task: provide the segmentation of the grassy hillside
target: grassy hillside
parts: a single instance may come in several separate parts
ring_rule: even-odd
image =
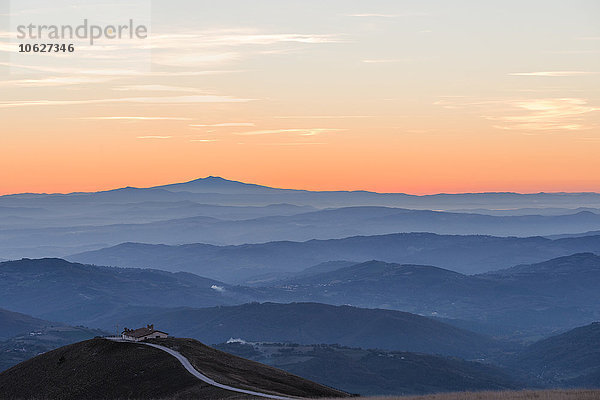
[[[558,390],[528,391],[505,391],[499,392],[495,391],[481,392],[465,392],[436,394],[421,396],[385,397],[374,397],[362,398],[365,400],[596,400],[600,399],[600,391],[596,390]]]
[[[339,397],[348,397],[347,393],[323,386],[275,368],[256,362],[252,361],[212,348],[192,339],[170,339],[154,339],[150,342],[171,348],[183,354],[192,364],[194,368],[220,383],[236,387],[273,394],[283,394],[300,397],[318,397],[326,395],[335,395]]]
[[[239,399],[248,397],[210,386],[190,375],[175,358],[160,350],[139,344],[114,342],[104,339],[93,339],[60,348],[24,362],[0,374],[0,399],[13,399],[50,398],[55,399],[120,399],[124,398],[141,399],[173,398],[182,399]],[[306,397],[345,396],[342,392],[336,391],[260,364],[240,359],[208,348],[195,341],[174,340],[168,343],[174,347],[181,347],[182,352],[191,356],[209,360],[212,370],[206,372],[225,383],[244,384],[249,388],[269,390],[273,392],[291,390],[296,394]],[[243,377],[238,376],[240,372],[244,373]],[[268,380],[272,374],[273,381]]]

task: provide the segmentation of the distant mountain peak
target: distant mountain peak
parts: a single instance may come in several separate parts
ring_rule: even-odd
[[[200,184],[225,184],[248,185],[252,185],[240,181],[232,180],[224,178],[219,176],[215,176],[211,175],[212,176],[202,177],[183,182],[170,184],[162,186],[160,187],[164,187],[177,185]]]
[[[233,194],[260,193],[282,190],[265,186],[227,179],[219,176],[211,176],[213,175],[202,178],[198,178],[190,181],[154,187],[154,189],[163,189],[176,192],[181,191],[187,191],[197,193],[210,193]]]
[[[244,184],[243,182],[227,179],[224,178],[219,176],[211,176],[213,175],[202,178],[199,178],[192,180],[188,182],[184,182],[184,183],[203,182],[229,182],[233,183]]]

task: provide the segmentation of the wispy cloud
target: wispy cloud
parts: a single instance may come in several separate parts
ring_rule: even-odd
[[[201,65],[205,65],[220,64],[241,59],[243,55],[233,52],[209,54],[179,54],[176,56],[169,52],[161,55],[156,55],[152,58],[154,63],[167,66],[178,67],[189,67]]]
[[[156,120],[191,120],[191,118],[177,117],[158,117],[136,116],[106,116],[102,117],[81,117],[76,119],[93,120],[130,120],[135,121]]]
[[[404,61],[405,60],[397,59],[362,59],[364,60],[360,60],[364,63],[371,63],[375,64],[380,63],[396,63]]]
[[[239,132],[235,134],[240,135],[246,135],[250,136],[255,135],[281,134],[290,133],[294,133],[298,134],[302,136],[313,136],[323,133],[343,131],[347,129],[325,128],[294,128],[292,129],[286,129],[264,130],[257,130],[255,131]]]
[[[50,87],[65,86],[85,84],[92,84],[106,82],[113,79],[108,77],[62,76],[64,77],[51,77],[35,79],[22,79],[16,80],[0,81],[0,86],[7,87]]]
[[[208,95],[206,96],[198,95],[196,96],[157,97],[143,97],[123,98],[101,99],[79,100],[28,100],[6,101],[0,101],[0,108],[6,108],[32,106],[50,106],[73,105],[89,104],[112,103],[136,103],[159,104],[182,104],[205,103],[238,103],[251,101],[255,99],[247,99],[224,96]]]
[[[228,123],[206,124],[191,124],[188,126],[193,127],[248,127],[255,126],[255,124],[250,122],[228,122]]]
[[[493,99],[473,100],[466,98],[447,98],[434,103],[445,108],[452,109],[462,109],[469,108],[481,112],[481,117],[494,122],[494,127],[498,129],[528,131],[572,131],[589,129],[592,125],[589,119],[591,113],[598,112],[600,108],[589,105],[587,99],[579,98],[548,98],[526,99]]]
[[[550,54],[596,54],[600,53],[600,50],[546,50],[548,51],[543,51],[543,53]]]
[[[268,32],[256,29],[217,29],[215,30],[197,30],[163,33],[154,31],[150,41],[133,41],[116,45],[112,43],[89,46],[78,51],[80,61],[86,61],[90,63],[84,68],[79,68],[75,73],[68,63],[59,68],[46,65],[13,65],[12,68],[22,68],[57,73],[59,69],[66,73],[103,74],[113,76],[139,75],[135,68],[138,59],[146,59],[155,66],[176,67],[185,69],[189,71],[167,72],[169,76],[199,75],[225,72],[217,70],[224,64],[229,64],[252,56],[268,54],[279,54],[299,51],[307,46],[349,42],[345,35],[334,33],[289,32]],[[13,51],[8,43],[1,42],[0,51]],[[145,76],[160,76],[160,73],[144,71]],[[206,68],[211,70],[198,73],[197,68]],[[104,60],[104,68],[97,65]],[[58,56],[49,53],[50,58]],[[289,49],[292,44],[294,49]]]
[[[263,33],[257,30],[251,29],[226,29],[220,30],[173,33],[158,35],[153,35],[151,45],[153,49],[164,48],[162,49],[185,48],[190,45],[195,48],[204,47],[233,47],[245,45],[270,45],[280,43],[301,43],[312,44],[335,43],[345,42],[341,34],[317,34],[295,33]]]
[[[272,118],[279,119],[339,119],[360,118],[370,118],[374,116],[368,115],[305,115],[303,116],[275,116]]]
[[[219,140],[215,139],[191,139],[190,142],[203,142],[201,143],[210,142],[215,142]]]
[[[255,29],[218,29],[214,30],[186,31],[164,34],[153,34],[152,42],[144,45],[153,51],[153,63],[174,67],[191,67],[226,64],[244,59],[251,55],[280,54],[295,52],[304,45],[316,45],[348,42],[344,35],[338,34],[304,33],[270,33]],[[295,49],[290,49],[288,45],[294,45]]]
[[[436,101],[432,104],[440,106],[447,109],[459,109],[467,107],[477,107],[489,105],[497,105],[503,101],[497,100],[472,100],[468,99],[463,96],[439,96],[444,98],[444,99]]]
[[[111,89],[118,91],[141,91],[174,92],[192,92],[197,93],[201,92],[196,88],[175,86],[161,85],[126,85],[122,86],[114,87]]]
[[[19,64],[4,62],[0,62],[0,66],[9,67],[15,69],[20,69],[45,73],[79,75],[93,75],[113,77],[185,77],[226,74],[243,72],[243,70],[200,70],[176,71],[145,71],[133,69],[89,68],[82,69],[63,66],[32,65]]]
[[[322,142],[285,142],[283,143],[264,143],[261,145],[274,146],[295,146],[314,145],[325,145],[328,143]]]
[[[514,101],[508,103],[518,114],[514,115],[500,116],[488,116],[485,118],[502,123],[495,128],[511,130],[532,130],[536,131],[565,130],[572,131],[586,129],[588,128],[583,117],[587,114],[600,110],[600,108],[589,106],[586,99],[574,98],[549,98],[547,99],[538,99]]]
[[[349,17],[370,18],[394,18],[409,17],[426,16],[429,14],[422,12],[406,12],[404,13],[365,13],[345,14]]]
[[[529,76],[550,77],[567,77],[574,76],[593,75],[598,74],[598,72],[580,71],[540,71],[536,72],[529,72],[509,73],[510,76]]]

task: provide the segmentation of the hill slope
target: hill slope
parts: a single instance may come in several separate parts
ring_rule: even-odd
[[[600,280],[600,256],[592,253],[578,253],[571,255],[557,258],[539,263],[518,266],[481,275],[479,277],[497,282],[503,282],[512,286],[521,291],[531,291],[568,299],[567,303],[600,303],[600,292],[597,287]]]
[[[25,259],[0,263],[0,306],[9,309],[47,319],[80,323],[84,321],[89,322],[96,316],[108,317],[127,306],[145,307],[192,306],[200,307],[224,304],[238,304],[248,299],[243,297],[238,298],[234,292],[226,290],[227,285],[217,281],[200,277],[189,273],[170,273],[158,270],[110,268],[72,263],[59,259],[44,259],[34,260]]]
[[[419,265],[405,265],[372,261],[341,268],[336,270],[287,280],[282,283],[254,290],[263,298],[279,302],[312,300],[318,302],[333,304],[350,304],[361,307],[395,309],[425,315],[453,319],[471,320],[503,328],[493,333],[529,330],[533,332],[553,334],[558,329],[570,328],[600,319],[598,282],[600,282],[600,257],[590,253],[580,253],[535,264],[525,265],[481,275],[465,275],[436,267]]]
[[[94,338],[94,337],[107,334],[104,331],[82,327],[77,327],[62,325],[55,325],[46,327],[15,336],[0,342],[0,372],[35,356],[63,346],[77,342]]]
[[[317,302],[340,305],[351,304],[360,307],[394,309],[435,317],[458,318],[473,320],[486,320],[498,317],[498,299],[512,296],[522,299],[523,293],[507,284],[493,282],[432,266],[395,264],[378,261],[371,261],[341,268],[333,271],[291,279],[269,287],[255,289],[265,298],[274,301],[304,301],[311,299]],[[520,323],[518,316],[512,315],[515,324]],[[517,303],[515,308],[524,307],[523,301]],[[502,310],[515,304],[502,304]]]
[[[52,398],[61,399],[122,398],[181,398],[214,399],[251,398],[205,384],[189,374],[177,360],[163,351],[139,344],[114,342],[104,339],[93,339],[57,349],[24,362],[0,374],[0,397],[4,399]],[[195,357],[210,361],[213,371],[204,373],[225,384],[234,383],[250,387],[254,390],[307,397],[344,396],[342,392],[336,391],[273,368],[229,355],[207,347],[196,341],[175,339],[168,339],[170,346],[178,348],[196,366]]]
[[[221,344],[215,347],[224,351],[271,365],[312,380],[351,392],[363,395],[420,394],[429,393],[474,390],[504,390],[521,388],[525,385],[499,368],[475,362],[468,362],[460,359],[413,353],[358,349],[333,345],[308,345],[269,343],[230,342]]]
[[[4,340],[6,339],[22,333],[27,333],[31,331],[36,330],[53,325],[61,325],[58,324],[32,317],[31,316],[2,309],[0,309],[0,340]]]
[[[531,345],[522,352],[517,354],[509,363],[513,367],[528,371],[539,378],[550,384],[563,386],[588,387],[600,388],[600,327],[600,321],[589,325],[577,328],[560,335],[555,336],[542,340]]]
[[[264,303],[253,303],[239,306],[218,307],[199,309],[176,309],[144,315],[137,314],[122,318],[120,325],[135,326],[151,321],[176,336],[192,337],[207,343],[221,343],[231,338],[240,338],[251,341],[285,342],[309,344],[318,343],[340,344],[347,346],[443,354],[468,358],[484,358],[486,355],[505,348],[505,343],[424,317],[400,311],[364,309],[346,306],[333,306],[315,303],[298,303],[286,304]]]

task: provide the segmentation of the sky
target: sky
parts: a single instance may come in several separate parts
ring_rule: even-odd
[[[0,193],[93,191],[126,186],[142,187],[190,180],[211,175],[269,186],[318,190],[365,190],[419,194],[504,191],[525,192],[600,191],[600,1],[536,1],[270,0],[86,1],[76,8],[58,0],[50,11],[41,0],[0,1]],[[101,24],[133,20],[148,25],[147,39],[115,40],[100,38],[92,46],[84,40],[55,42],[76,44],[74,53],[19,54],[16,23],[59,24],[85,19]]]

